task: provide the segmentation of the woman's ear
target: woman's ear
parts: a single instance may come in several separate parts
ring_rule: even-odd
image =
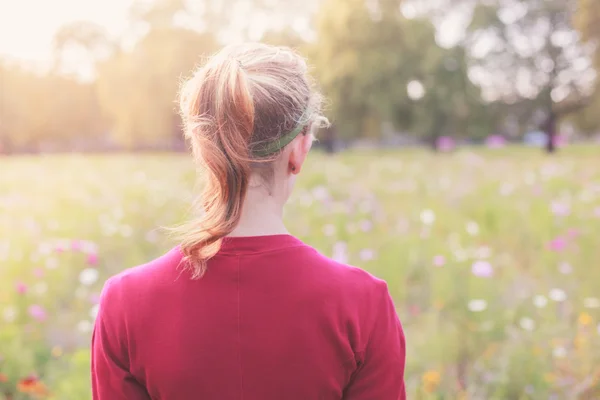
[[[298,174],[301,170],[304,162],[312,146],[313,138],[312,134],[308,133],[299,135],[293,142],[292,149],[289,156],[289,171],[293,174]]]

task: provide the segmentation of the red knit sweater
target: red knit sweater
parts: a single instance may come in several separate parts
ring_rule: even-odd
[[[207,275],[195,281],[181,268],[182,256],[177,248],[148,264],[130,269],[108,280],[104,288],[92,341],[92,368],[93,398],[97,400],[144,399],[187,400],[266,400],[359,399],[388,400],[405,399],[404,379],[405,341],[403,332],[385,283],[362,270],[332,261],[292,236],[275,235],[226,239],[220,253],[209,261]]]

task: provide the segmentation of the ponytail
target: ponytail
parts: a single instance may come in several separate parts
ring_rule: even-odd
[[[208,66],[201,70],[195,78],[200,84],[199,90],[192,99],[187,98],[185,92],[182,96],[182,111],[186,117],[184,121],[188,136],[193,136],[192,145],[196,158],[202,161],[206,182],[201,194],[203,214],[196,220],[181,228],[181,248],[185,257],[190,261],[189,265],[194,278],[200,278],[206,271],[206,262],[219,251],[223,238],[232,232],[240,220],[243,204],[249,184],[250,170],[249,140],[254,129],[254,106],[246,75],[238,61],[229,58],[214,67]]]
[[[267,182],[270,169],[257,167],[276,159],[280,151],[300,133],[309,131],[309,125],[319,123],[324,126],[326,119],[320,115],[321,98],[318,92],[312,90],[304,59],[289,49],[261,44],[230,45],[210,59],[181,89],[180,108],[186,136],[190,143],[196,160],[204,172],[206,181],[200,196],[201,217],[176,229],[185,259],[185,267],[190,269],[194,278],[199,278],[206,272],[207,261],[219,252],[224,237],[230,234],[238,225],[249,184],[251,172],[260,172]]]

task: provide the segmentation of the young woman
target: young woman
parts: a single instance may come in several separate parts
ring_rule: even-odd
[[[200,219],[183,228],[181,245],[148,264],[124,271],[106,282],[92,340],[92,370],[93,398],[97,400],[144,399],[193,400],[199,399],[222,400],[404,399],[405,338],[385,282],[357,268],[332,261],[288,233],[282,221],[282,209],[305,162],[313,140],[312,129],[326,121],[320,114],[320,97],[309,82],[305,61],[289,49],[257,44],[228,46],[197,71],[182,89],[181,112],[196,161],[206,174]]]

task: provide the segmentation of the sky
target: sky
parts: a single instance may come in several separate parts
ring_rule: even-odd
[[[16,61],[39,65],[49,63],[51,56],[53,36],[60,27],[66,23],[83,20],[91,21],[103,26],[109,33],[118,34],[127,28],[127,13],[133,0],[0,0],[0,56],[9,58]]]

